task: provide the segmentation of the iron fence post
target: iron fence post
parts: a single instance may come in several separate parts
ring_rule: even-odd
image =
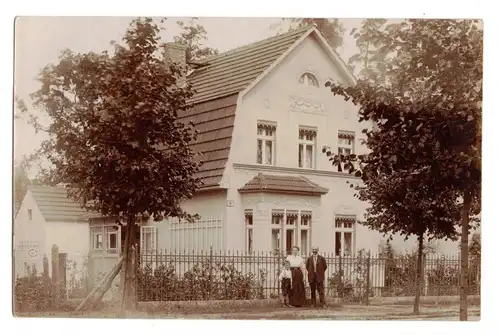
[[[213,248],[211,245],[210,249],[209,264],[209,279],[208,296],[207,294],[208,300],[211,300],[212,287],[212,283],[213,277],[212,279],[213,267]]]
[[[366,276],[366,285],[365,300],[365,304],[368,305],[369,305],[370,287],[370,258],[371,256],[369,251],[368,254],[366,262],[366,267],[367,271]]]

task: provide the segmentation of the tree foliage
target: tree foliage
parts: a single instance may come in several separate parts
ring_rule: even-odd
[[[13,172],[14,178],[14,216],[17,212],[17,211],[21,205],[23,199],[31,182],[27,175],[23,165],[18,165],[14,167],[14,174]]]
[[[373,30],[365,29],[358,37],[374,43],[382,50],[384,65],[369,73],[353,87],[349,88],[327,83],[335,95],[339,95],[359,106],[360,121],[367,121],[373,123],[373,128],[363,130],[367,137],[366,143],[370,152],[366,155],[345,157],[336,155],[325,149],[333,164],[344,168],[361,177],[363,184],[358,187],[358,197],[371,203],[367,216],[367,223],[370,227],[386,232],[400,232],[412,234],[427,230],[433,237],[452,236],[456,225],[462,225],[462,285],[461,297],[466,296],[468,231],[471,227],[469,217],[480,212],[481,174],[481,113],[482,91],[482,32],[476,21],[467,20],[404,20],[399,23],[383,27],[381,22],[371,22]],[[467,314],[461,304],[461,319]],[[384,76],[377,80],[378,73]]]
[[[178,115],[190,107],[186,102],[193,94],[189,85],[181,88],[175,84],[182,71],[176,64],[166,68],[164,61],[158,57],[160,49],[159,27],[150,18],[134,20],[126,31],[122,44],[114,44],[114,52],[104,51],[100,53],[91,52],[79,54],[66,50],[62,53],[57,64],[47,65],[41,72],[39,79],[40,89],[31,95],[34,102],[35,112],[45,112],[51,120],[49,127],[39,127],[49,134],[37,154],[47,158],[52,165],[44,177],[52,184],[63,185],[71,189],[70,195],[76,199],[83,199],[92,204],[92,208],[104,215],[125,217],[134,222],[136,215],[152,216],[158,219],[163,215],[186,216],[179,206],[180,201],[193,195],[200,182],[194,175],[199,165],[193,161],[195,153],[187,146],[196,136],[193,126],[178,122]]]
[[[218,54],[218,50],[202,45],[207,39],[207,33],[204,27],[197,22],[198,18],[193,18],[187,22],[181,21],[177,21],[177,24],[181,30],[180,34],[178,36],[174,36],[174,42],[183,44],[187,46],[187,54],[186,56],[187,62],[195,61],[209,56]]]
[[[316,25],[318,29],[324,36],[332,48],[335,50],[339,48],[343,45],[343,36],[345,32],[345,29],[341,23],[340,19],[318,18],[284,18],[279,24],[285,24],[288,31],[304,27],[310,25]]]
[[[362,80],[354,87],[347,88],[328,83],[335,95],[339,95],[359,106],[360,121],[370,121],[374,129],[364,129],[370,154],[359,156],[341,157],[337,155],[331,156],[332,163],[342,165],[365,181],[379,178],[385,174],[398,173],[404,182],[419,181],[424,185],[432,185],[447,192],[458,191],[461,195],[466,190],[472,192],[476,206],[480,201],[481,161],[481,127],[482,75],[482,33],[474,22],[467,20],[405,20],[399,24],[399,29],[387,28],[393,35],[388,48],[397,52],[387,62],[388,81],[383,85],[375,85],[369,80]],[[353,162],[359,163],[357,172]]]
[[[390,41],[392,31],[385,31],[388,19],[366,19],[362,21],[360,29],[355,28],[349,33],[356,41],[358,52],[353,55],[349,58],[348,63],[352,71],[356,68],[360,69],[359,73],[359,77],[366,80],[370,80],[375,85],[385,84],[386,76],[386,59],[391,49],[387,47],[389,38]]]

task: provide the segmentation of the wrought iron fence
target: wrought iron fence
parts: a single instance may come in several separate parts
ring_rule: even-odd
[[[255,253],[248,253],[211,250],[203,253],[187,252],[172,252],[164,251],[153,254],[143,254],[138,256],[137,279],[137,301],[223,300],[262,299],[279,297],[280,285],[278,277],[285,258],[281,252]],[[344,302],[362,302],[370,297],[407,296],[414,296],[416,287],[417,259],[416,254],[411,254],[394,257],[374,257],[362,250],[354,257],[337,257],[332,254],[322,253],[326,260],[328,268],[325,274],[325,295],[334,298],[342,298]],[[427,256],[423,260],[423,279],[420,284],[422,295],[432,296],[459,295],[460,260],[458,256]],[[472,257],[469,261],[469,294],[479,294],[480,284],[480,261]],[[306,294],[309,295],[309,286],[306,281]]]

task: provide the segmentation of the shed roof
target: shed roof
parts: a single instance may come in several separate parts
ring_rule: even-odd
[[[260,173],[238,190],[241,193],[283,193],[290,194],[313,195],[320,195],[328,193],[328,189],[320,186],[301,176],[286,176],[268,175]]]
[[[45,220],[51,222],[55,221],[59,222],[78,221],[82,221],[83,215],[89,213],[86,209],[81,207],[80,203],[68,197],[66,188],[46,186],[31,185],[27,188],[31,193],[39,209]]]

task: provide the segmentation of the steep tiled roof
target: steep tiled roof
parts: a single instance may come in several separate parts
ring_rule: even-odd
[[[203,183],[202,188],[214,187],[218,185],[222,177],[226,163],[228,159],[233,131],[236,106],[238,95],[236,94],[231,96],[211,101],[200,103],[196,105],[181,117],[179,120],[185,123],[192,121],[198,131],[197,141],[191,146],[195,151],[202,154],[197,158],[204,163],[196,176],[201,179]]]
[[[193,103],[215,99],[237,93],[243,90],[251,83],[273,63],[301,37],[310,26],[279,35],[244,46],[210,57],[200,61],[203,66],[197,69],[188,76],[188,80],[192,85],[196,93],[192,100]]]
[[[46,221],[64,221],[69,222],[78,220],[82,220],[82,216],[89,212],[83,208],[81,208],[80,203],[70,198],[68,198],[66,189],[61,187],[39,186],[30,185],[28,189],[30,190],[38,207]]]
[[[326,194],[328,190],[308,180],[307,178],[299,176],[287,176],[267,175],[260,173],[258,175],[247,183],[242,188],[238,189],[240,193],[251,193],[262,192],[277,193],[300,194],[317,195]]]

